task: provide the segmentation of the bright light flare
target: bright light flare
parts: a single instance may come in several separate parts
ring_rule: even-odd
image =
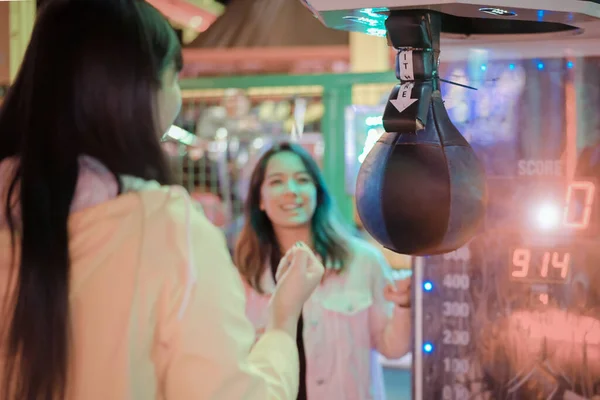
[[[166,133],[162,136],[162,141],[166,141],[170,139],[189,146],[194,145],[198,143],[198,138],[193,134],[173,124]]]
[[[561,222],[562,214],[560,208],[555,205],[551,204],[543,204],[534,210],[534,221],[536,225],[540,228],[545,230],[549,230],[558,228]]]

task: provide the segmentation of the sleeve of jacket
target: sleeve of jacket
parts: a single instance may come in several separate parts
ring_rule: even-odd
[[[259,340],[264,333],[266,328],[268,316],[268,303],[264,301],[258,293],[245,282],[241,276],[241,278],[245,288],[246,304],[245,309],[246,315],[252,324],[256,335],[256,340]]]
[[[392,271],[387,261],[381,252],[378,249],[369,247],[369,269],[371,276],[373,299],[373,304],[370,311],[370,326],[371,336],[376,350],[387,358],[394,359],[402,357],[410,350],[411,340],[411,316],[410,309],[401,309],[386,301],[384,297],[384,288],[388,283],[393,282]]]
[[[243,284],[230,258],[222,232],[215,227],[199,212],[190,208],[188,194],[177,194],[170,197],[168,215],[174,222],[173,232],[184,255],[179,275],[165,286],[160,300],[158,353],[162,354],[161,386],[166,400],[291,400],[296,398],[299,381],[299,362],[296,344],[292,337],[281,331],[272,330],[265,334],[255,344],[255,333],[252,325],[245,315],[245,297]]]

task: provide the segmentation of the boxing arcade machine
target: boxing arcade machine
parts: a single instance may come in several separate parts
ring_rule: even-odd
[[[477,44],[539,40],[562,40],[562,45],[600,38],[600,0],[491,0],[487,5],[470,0],[309,0],[306,5],[329,27],[384,36],[397,51],[396,75],[400,83],[393,89],[382,115],[384,132],[362,161],[356,185],[357,207],[366,230],[384,246],[396,252],[415,256],[413,286],[414,349],[413,354],[412,391],[414,400],[489,399],[600,399],[600,242],[597,179],[600,175],[600,146],[592,144],[580,152],[563,110],[544,100],[544,108],[530,104],[530,109],[510,99],[527,78],[527,65],[506,61],[487,99],[475,96],[441,101],[442,75],[439,70],[439,51],[461,41]],[[487,115],[505,111],[505,119],[498,115],[495,131],[477,122],[484,100],[488,102]],[[561,70],[547,86],[560,85],[573,63],[548,60]],[[544,70],[546,61],[535,61],[537,70]],[[536,119],[537,128],[528,123]],[[489,67],[481,63],[481,72]]]

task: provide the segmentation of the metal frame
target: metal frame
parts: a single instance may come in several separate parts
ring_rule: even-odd
[[[330,89],[361,84],[398,83],[393,71],[385,71],[387,72],[364,73],[325,74],[305,75],[268,75],[246,76],[239,76],[208,78],[198,78],[186,79],[181,82],[181,86],[182,90],[223,89],[230,88],[246,89],[256,87],[308,86],[322,86],[326,89]]]

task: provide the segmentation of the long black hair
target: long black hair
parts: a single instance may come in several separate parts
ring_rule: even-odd
[[[0,162],[9,157],[17,157],[18,165],[3,206],[11,233],[13,248],[14,294],[5,305],[10,319],[2,336],[7,350],[3,381],[4,399],[19,400],[47,400],[64,398],[67,386],[70,335],[69,288],[70,264],[67,222],[78,176],[78,156],[88,155],[102,162],[116,178],[124,173],[169,184],[170,176],[168,165],[160,148],[156,98],[163,72],[174,63],[179,69],[182,63],[180,44],[173,29],[159,12],[143,0],[51,0],[45,2],[39,12],[21,68],[0,109]],[[12,198],[18,198],[21,210],[20,217],[12,209]]]

